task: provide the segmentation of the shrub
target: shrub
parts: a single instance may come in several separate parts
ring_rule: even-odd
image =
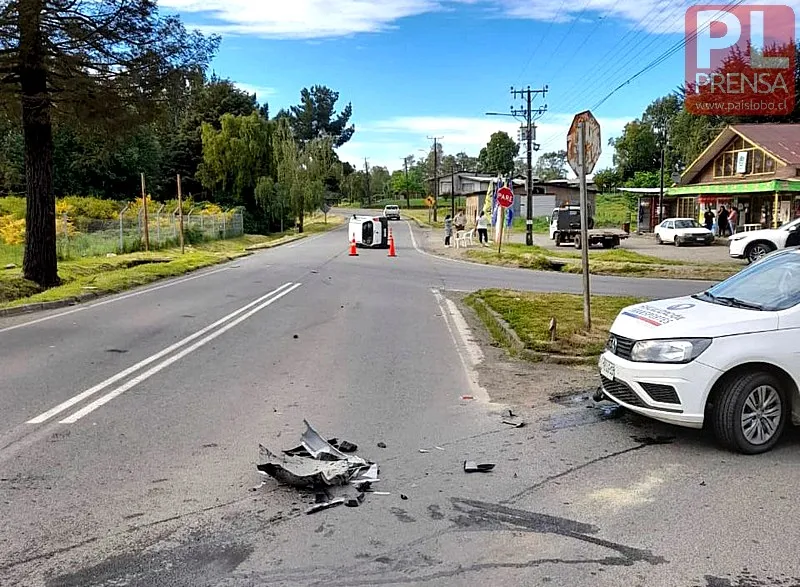
[[[26,201],[24,197],[14,196],[8,196],[4,197],[0,197],[0,216],[11,216],[16,219],[24,219],[26,214]]]
[[[9,214],[9,215],[0,216],[0,242],[11,245],[17,245],[24,243],[25,231],[25,222],[24,218],[18,219]]]

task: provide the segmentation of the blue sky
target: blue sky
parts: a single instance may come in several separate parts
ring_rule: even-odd
[[[540,153],[566,148],[566,132],[574,113],[593,107],[614,88],[683,39],[685,8],[693,3],[670,0],[160,0],[161,7],[178,11],[187,25],[222,34],[224,40],[213,67],[217,73],[258,94],[259,101],[268,101],[272,113],[299,101],[300,88],[323,83],[340,93],[340,104],[353,103],[354,138],[339,150],[341,158],[362,165],[365,156],[371,164],[399,169],[406,154],[423,155],[432,142],[426,137],[440,136],[446,153],[464,152],[476,156],[493,131],[504,129],[515,138],[520,123],[511,118],[484,116],[487,111],[507,112],[512,105],[522,106],[510,96],[510,87],[550,88],[545,98],[537,97],[535,107],[547,105],[547,113],[537,122]],[[601,123],[604,147],[597,170],[611,165],[612,148],[605,146],[608,139],[619,135],[625,123],[637,117],[652,100],[677,88],[683,80],[684,54],[682,49],[592,110]]]

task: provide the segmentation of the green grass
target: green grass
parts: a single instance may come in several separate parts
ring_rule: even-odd
[[[490,308],[499,314],[514,331],[528,350],[577,357],[594,357],[602,353],[611,324],[623,308],[644,300],[632,297],[593,296],[591,301],[592,329],[589,333],[584,329],[583,296],[568,294],[546,294],[494,289],[479,291],[469,295],[465,301],[476,308],[475,300],[480,299]],[[551,317],[557,320],[557,340],[551,343],[549,328]],[[495,326],[491,331],[495,337],[502,336],[501,331]]]
[[[621,228],[624,223],[631,222],[632,227],[636,224],[638,216],[636,209],[636,203],[628,195],[608,193],[610,194],[597,194],[595,198],[595,226],[600,227],[610,227]]]
[[[47,302],[73,298],[89,292],[98,293],[115,293],[161,279],[180,275],[202,268],[237,258],[246,254],[245,248],[255,245],[279,244],[295,234],[295,231],[267,236],[249,235],[232,239],[212,241],[186,247],[186,253],[181,255],[179,247],[148,253],[134,253],[109,257],[90,257],[59,262],[59,274],[63,285],[43,291],[35,284],[22,278],[21,268],[10,270],[0,270],[0,307],[11,307],[24,304]],[[335,227],[344,220],[340,217],[329,217],[327,226],[321,216],[306,222],[305,235],[320,233]]]

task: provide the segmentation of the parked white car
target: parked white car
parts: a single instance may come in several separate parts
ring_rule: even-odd
[[[732,450],[748,454],[767,452],[777,442],[787,422],[800,424],[800,247],[775,252],[701,294],[640,304],[623,309],[612,325],[607,347],[599,362],[603,396],[634,412],[660,421],[699,429],[708,421],[721,443]]]
[[[800,245],[800,218],[799,218],[776,229],[765,229],[738,233],[730,237],[729,252],[731,257],[739,259],[746,259],[749,263],[753,263],[773,251],[793,246]]]
[[[665,220],[655,228],[655,236],[657,244],[670,243],[679,246],[690,244],[696,244],[711,245],[714,241],[714,236],[713,232],[702,226],[695,220],[691,218],[670,218]]]

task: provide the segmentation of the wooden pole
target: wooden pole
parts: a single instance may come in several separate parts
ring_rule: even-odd
[[[589,250],[588,233],[588,214],[587,191],[586,169],[585,152],[585,122],[580,122],[578,126],[578,158],[580,189],[581,238],[581,251],[583,282],[584,308],[584,316],[585,328],[590,331],[591,329],[591,307],[590,284]]]
[[[506,212],[506,208],[501,206],[500,205],[500,210],[498,214],[498,220],[500,223],[499,231],[498,248],[498,256],[502,255],[501,254],[501,250],[503,237],[503,231],[505,222]]]
[[[180,241],[181,253],[184,254],[184,228],[182,208],[182,192],[181,177],[178,173],[177,178],[177,191],[179,214],[179,223]]]
[[[142,197],[144,212],[144,229],[145,247],[145,251],[149,251],[149,223],[147,205],[147,200],[145,184],[145,177],[143,172],[141,175]]]

